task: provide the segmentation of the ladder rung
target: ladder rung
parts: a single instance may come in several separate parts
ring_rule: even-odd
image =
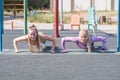
[[[16,11],[14,10],[19,11],[23,11],[25,9],[3,9],[5,10]]]
[[[25,4],[4,4],[4,6],[23,6]]]

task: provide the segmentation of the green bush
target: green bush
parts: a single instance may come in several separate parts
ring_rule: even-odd
[[[28,16],[28,21],[31,22],[46,23],[53,23],[54,21],[54,16],[55,15],[51,14],[46,13],[48,14],[41,13],[40,14],[32,15],[33,16]]]

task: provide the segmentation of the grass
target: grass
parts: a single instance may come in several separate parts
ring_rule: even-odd
[[[46,23],[53,23],[54,21],[54,15],[51,13],[41,13],[39,14],[28,16],[28,21],[31,22]]]
[[[53,23],[54,21],[54,13],[46,12],[42,12],[36,15],[30,16],[28,16],[28,20],[31,22],[35,22],[44,23]],[[88,11],[83,11],[79,12],[64,12],[63,15],[63,19],[64,23],[68,23],[69,24],[70,23],[71,15],[75,13],[79,13],[81,18],[85,18],[83,17],[88,16]],[[117,16],[117,11],[97,11],[97,15],[98,17],[102,16],[106,16],[106,18],[109,18],[113,16]]]
[[[28,21],[30,22],[43,23],[53,23],[54,21],[54,13],[52,12],[48,12],[50,11],[45,12],[41,11],[43,12],[37,12],[37,14],[33,14],[28,16]],[[85,18],[83,17],[88,16],[88,11],[81,11],[79,12],[64,12],[63,15],[63,19],[64,23],[70,24],[68,23],[70,23],[71,15],[71,14],[78,13],[79,13],[81,18]],[[119,12],[115,11],[97,11],[97,15],[98,17],[101,16],[106,16],[106,18],[109,18],[113,16],[117,16],[117,13]],[[21,12],[16,14],[20,15],[18,14],[23,15],[23,12]],[[4,14],[6,15],[10,13],[9,11],[9,13],[5,12]],[[10,15],[12,15],[11,13]]]

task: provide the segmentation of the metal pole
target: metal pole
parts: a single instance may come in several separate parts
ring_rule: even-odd
[[[60,0],[60,24],[63,25],[63,0]],[[64,30],[64,28],[65,27],[61,26],[61,30]]]
[[[54,0],[54,37],[59,37],[58,30],[58,0]]]
[[[3,2],[4,1],[0,0],[0,52],[2,52],[2,32],[3,28],[2,30],[3,24]]]
[[[92,0],[90,0],[90,7],[92,7]]]
[[[2,0],[3,1],[2,4],[2,11],[3,9],[2,14],[3,16],[1,18],[2,18],[2,27],[3,25],[2,30],[2,34],[4,34],[4,21],[3,23],[4,18],[3,17],[4,15],[3,14],[4,8],[3,7],[4,1]]]
[[[117,44],[117,51],[120,52],[120,6],[119,6],[120,4],[120,0],[118,0],[118,31]]]
[[[95,7],[95,0],[93,0],[93,7]]]
[[[95,0],[92,0],[92,8],[91,6],[92,10],[92,27],[93,33],[96,37],[95,30],[97,26],[96,25],[96,20],[95,19],[96,15],[95,12],[96,14],[95,9]]]
[[[24,34],[27,34],[27,12],[28,0],[24,0]]]

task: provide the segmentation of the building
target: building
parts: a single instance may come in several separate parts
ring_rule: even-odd
[[[64,12],[79,11],[84,10],[88,10],[88,7],[90,7],[91,1],[94,1],[92,0],[59,0],[59,9],[60,7],[61,9],[61,5],[62,5],[63,9]],[[118,0],[95,0],[95,6],[97,10],[118,10]],[[50,0],[50,8],[52,12],[54,8],[54,0]],[[61,2],[62,1],[62,4],[61,3],[60,5]]]

